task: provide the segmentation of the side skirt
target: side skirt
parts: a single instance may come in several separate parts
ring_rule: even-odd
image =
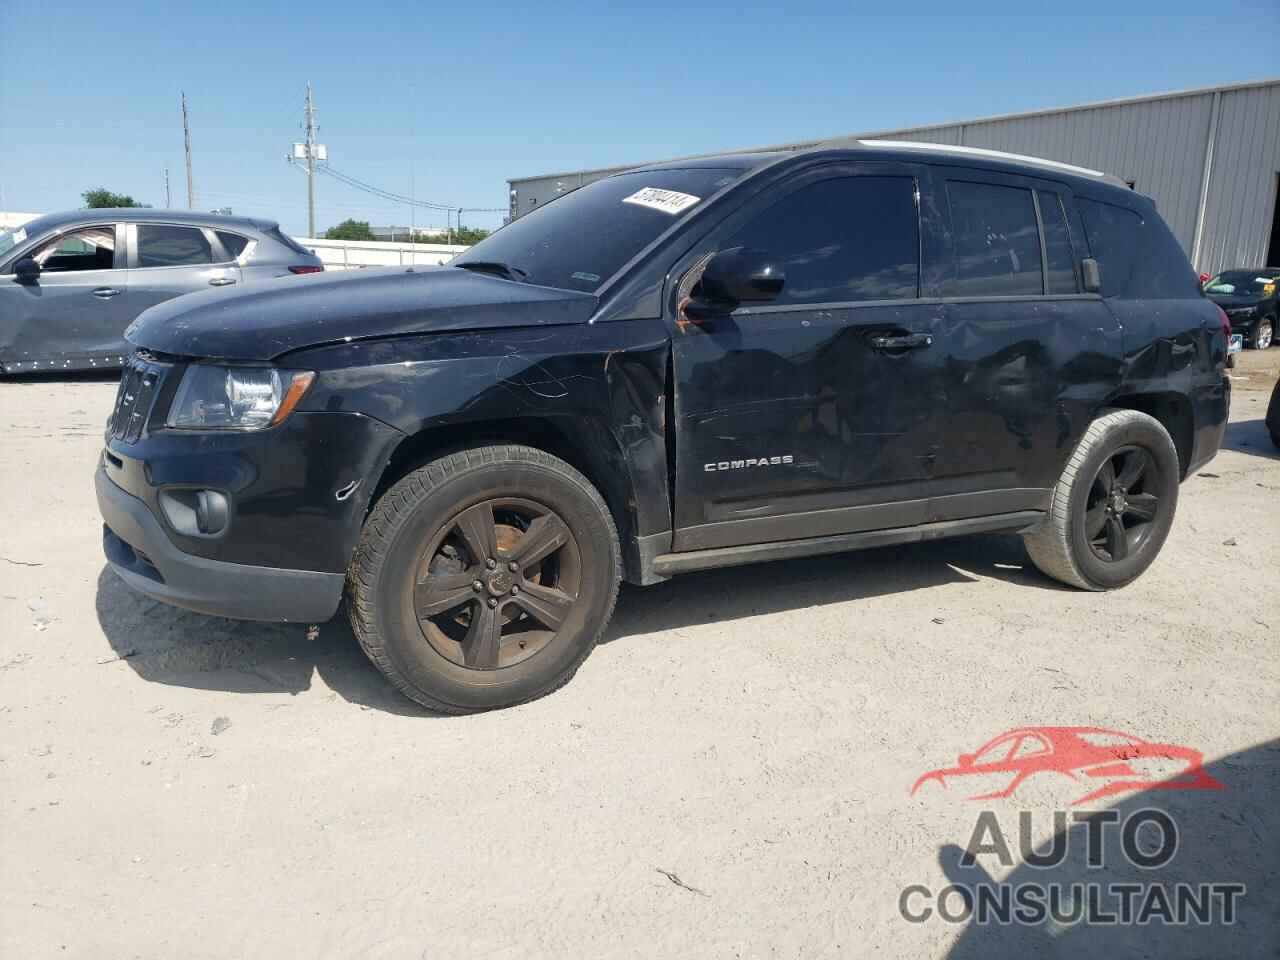
[[[652,559],[652,573],[663,578],[686,572],[807,556],[827,554],[969,534],[1000,531],[1021,532],[1032,527],[1045,517],[1041,511],[1020,511],[984,517],[936,522],[896,528],[802,539],[658,555]]]

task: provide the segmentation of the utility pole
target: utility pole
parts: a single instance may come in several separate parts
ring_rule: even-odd
[[[165,204],[165,209],[171,209],[170,181],[169,176],[169,169],[166,165],[163,172],[164,176]]]
[[[192,165],[188,115],[185,92],[181,92],[181,96],[184,137],[186,168],[188,209],[194,209],[194,197],[192,173]]]
[[[306,151],[308,198],[308,237],[315,237],[315,207],[314,184],[316,143],[315,139],[316,129],[311,84],[308,80],[306,88],[306,105],[305,109],[306,127]]]

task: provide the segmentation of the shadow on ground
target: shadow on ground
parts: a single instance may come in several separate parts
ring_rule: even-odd
[[[42,384],[108,382],[118,383],[121,378],[121,369],[93,369],[86,371],[57,371],[21,373],[4,375],[0,380],[5,383],[22,384]]]
[[[1263,394],[1263,402],[1259,410],[1259,418],[1249,420],[1239,420],[1228,424],[1221,448],[1273,460],[1280,460],[1280,452],[1273,442],[1265,423],[1266,397]],[[1212,473],[1213,469],[1212,463],[1207,469]],[[1235,402],[1240,403],[1239,397]]]
[[[241,693],[299,693],[308,690],[317,672],[327,686],[352,703],[407,716],[431,716],[401,696],[364,657],[343,614],[320,626],[317,638],[308,641],[306,625],[258,623],[211,617],[179,609],[135,593],[104,566],[97,582],[96,611],[101,628],[115,652],[143,679],[158,683]],[[971,582],[980,574],[1039,589],[1063,589],[1031,568],[1019,537],[989,535],[689,574],[651,588],[624,588],[602,643],[614,642],[633,635],[924,589],[945,584]]]
[[[1159,790],[1131,794],[1113,807],[1123,821],[1138,809],[1153,808],[1169,814],[1179,831],[1176,853],[1168,865],[1148,870],[1131,865],[1122,854],[1118,827],[1104,829],[1101,867],[1089,867],[1085,824],[1068,828],[1066,858],[1060,866],[1042,869],[1023,865],[1006,879],[1015,889],[1021,884],[1110,884],[1165,885],[1173,903],[1175,884],[1245,883],[1234,924],[1223,925],[1217,905],[1209,924],[1097,924],[979,925],[971,921],[948,956],[953,960],[987,960],[1084,957],[1111,958],[1232,958],[1275,957],[1280,946],[1280,911],[1276,907],[1280,881],[1280,740],[1273,740],[1205,765],[1206,771],[1225,785],[1223,790]],[[939,851],[939,861],[949,880],[976,895],[981,887],[994,883],[981,864],[992,857],[979,854],[976,865],[961,866],[961,848],[950,844]],[[1016,815],[1000,821],[1003,833],[1016,845]],[[1138,836],[1148,852],[1159,848],[1157,832]],[[1108,913],[1119,905],[1117,900],[1101,900]]]

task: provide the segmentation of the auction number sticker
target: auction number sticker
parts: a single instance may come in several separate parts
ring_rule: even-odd
[[[660,211],[672,215],[677,215],[700,201],[699,197],[676,191],[652,187],[646,187],[623,199],[623,203],[629,203]]]

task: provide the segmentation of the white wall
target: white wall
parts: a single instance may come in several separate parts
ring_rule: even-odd
[[[8,211],[0,211],[0,229],[8,229],[19,226],[40,216],[40,214]]]
[[[324,262],[326,270],[358,269],[379,266],[425,266],[443,264],[469,247],[461,245],[332,240],[320,238],[295,238],[299,244],[314,251]]]

